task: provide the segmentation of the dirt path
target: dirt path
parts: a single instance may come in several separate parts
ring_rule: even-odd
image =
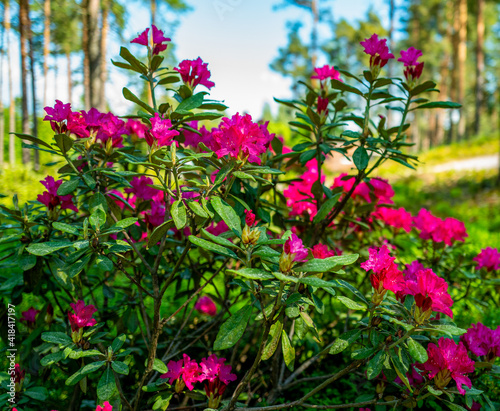
[[[438,173],[450,171],[461,171],[468,170],[475,171],[479,170],[498,169],[499,165],[500,157],[498,153],[494,154],[475,157],[461,160],[457,160],[441,164],[427,168],[425,165],[422,167],[425,171],[423,172]]]

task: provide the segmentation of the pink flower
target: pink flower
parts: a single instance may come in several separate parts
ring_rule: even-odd
[[[448,283],[443,279],[439,277],[430,269],[425,269],[416,273],[416,280],[410,280],[406,281],[406,293],[415,297],[415,305],[420,308],[421,313],[427,312],[429,310],[445,314],[452,318],[453,314],[450,307],[452,306],[453,301],[447,290],[448,290]],[[428,314],[430,317],[430,312]]]
[[[375,177],[370,180],[369,184],[373,187],[373,193],[377,201],[381,204],[393,204],[392,196],[396,195],[392,187],[388,182],[388,181],[379,177]]]
[[[160,190],[149,186],[154,184],[152,179],[145,176],[133,177],[130,183],[133,186],[130,188],[126,188],[125,191],[126,193],[130,193],[144,200],[151,200],[158,194]]]
[[[477,262],[476,271],[484,267],[488,271],[500,270],[500,254],[499,250],[491,247],[487,247],[482,249],[480,253],[472,260]]]
[[[40,311],[35,309],[34,307],[30,307],[27,311],[22,312],[22,317],[19,321],[24,322],[29,326],[34,326],[36,321],[36,317],[37,315]]]
[[[293,261],[298,262],[306,261],[308,253],[307,248],[304,247],[302,240],[298,238],[295,234],[291,234],[291,235],[286,241],[284,245],[284,253],[293,256]]]
[[[319,115],[325,114],[323,115],[327,116],[328,114],[328,106],[329,102],[328,98],[323,98],[320,96],[318,96],[317,105],[317,111]]]
[[[333,66],[331,67],[327,65],[323,65],[325,66],[318,68],[314,68],[315,74],[311,76],[311,79],[315,79],[324,80],[329,78],[341,81],[339,72],[335,70]]]
[[[246,210],[246,209],[244,210],[245,214],[245,221],[247,226],[251,227],[254,225],[255,225],[256,216],[255,215],[251,210]]]
[[[213,138],[210,142],[210,148],[217,154],[218,158],[228,155],[233,158],[237,158],[241,160],[248,159],[249,162],[254,163],[261,164],[261,159],[258,157],[265,152],[274,136],[267,131],[267,125],[260,125],[252,122],[252,117],[248,114],[241,116],[238,112],[230,119],[226,117],[222,119],[222,121],[218,128],[212,130],[212,136]]]
[[[171,39],[165,37],[163,31],[159,30],[155,25],[152,25],[152,55],[156,55],[163,51],[167,48],[167,44],[162,43],[171,41]],[[149,47],[149,28],[147,28],[137,37],[130,42],[134,43]]]
[[[333,256],[337,255],[336,254],[334,250],[329,250],[328,246],[323,244],[316,244],[311,250],[312,254],[315,259],[324,259]]]
[[[204,314],[206,314],[213,317],[217,314],[217,308],[215,304],[211,298],[207,296],[202,296],[204,297],[199,298],[195,305],[195,309]]]
[[[472,387],[471,380],[465,375],[474,372],[474,362],[468,357],[466,348],[461,341],[457,344],[452,340],[443,337],[438,340],[438,346],[432,343],[429,344],[427,349],[428,357],[428,362],[418,366],[418,368],[428,373],[428,378],[433,379],[436,386],[440,389],[445,388],[452,378],[455,380],[458,391],[465,396],[465,391],[462,386],[464,383],[468,388]]]
[[[352,199],[360,198],[369,203],[373,202],[370,193],[375,198],[375,202],[379,204],[393,204],[392,198],[395,194],[390,184],[384,179],[377,177],[371,179],[369,183],[361,182],[354,190],[352,194]],[[355,182],[355,177],[347,178],[348,174],[343,172],[342,174],[335,178],[331,189],[342,187],[345,193],[350,191]]]
[[[72,302],[70,305],[73,309],[75,314],[68,312],[68,315],[72,331],[77,331],[83,327],[92,326],[96,324],[96,320],[92,316],[97,310],[94,305],[90,305],[86,306],[83,300],[79,300],[76,304]]]
[[[98,405],[95,411],[112,411],[113,407],[111,405],[108,401],[105,401],[103,404],[103,406],[100,406]]]
[[[229,231],[229,228],[226,223],[222,220],[220,222],[216,223],[212,222],[212,224],[205,230],[212,234],[216,236],[217,236],[225,232]]]
[[[424,265],[419,262],[417,261],[419,260],[414,260],[413,262],[407,265],[405,270],[403,272],[405,276],[405,281],[409,281],[409,280],[413,281],[417,281],[417,276],[416,274],[420,271],[425,269]]]
[[[111,146],[119,148],[119,147],[123,147],[123,134],[129,134],[125,126],[125,122],[121,120],[112,113],[103,114],[100,120],[100,126],[96,136],[103,144],[105,146],[107,142],[111,139]]]
[[[53,131],[59,134],[65,133],[67,130],[67,121],[70,116],[71,112],[71,104],[63,104],[60,100],[56,100],[56,103],[53,108],[49,107],[44,108],[47,114],[43,120],[46,121],[50,121],[50,124]]]
[[[210,142],[212,138],[211,133],[207,130],[205,126],[198,128],[198,121],[193,121],[186,124],[197,131],[198,129],[198,133],[197,133],[186,128],[182,128],[182,133],[185,138],[184,145],[185,147],[189,146],[198,151],[201,151],[198,144],[202,143],[209,148]]]
[[[472,324],[465,334],[461,336],[461,340],[467,349],[478,356],[486,356],[486,361],[494,361],[496,357],[500,357],[500,326],[495,331],[485,326],[481,323],[476,324]]]
[[[386,43],[387,43],[387,39],[378,39],[378,34],[374,34],[369,38],[359,43],[364,47],[364,52],[370,56],[370,68],[377,67],[381,68],[387,64],[388,60],[394,58],[394,54],[390,53]]]
[[[170,119],[164,119],[157,113],[155,113],[155,116],[150,119],[152,126],[150,130],[146,131],[146,140],[149,146],[152,147],[156,141],[159,147],[166,146],[170,146],[172,143],[172,138],[180,134],[177,130],[171,130],[172,124]]]
[[[14,383],[21,383],[23,379],[24,381],[25,375],[25,370],[23,370],[20,368],[20,364],[16,363],[14,369]]]
[[[306,171],[301,175],[299,181],[293,181],[283,193],[287,200],[287,206],[291,209],[289,213],[290,216],[296,216],[303,215],[307,217],[312,221],[317,212],[317,207],[312,190],[312,186],[318,179],[318,164],[316,159],[312,159],[305,164]],[[321,177],[321,182],[324,183],[326,177],[325,177],[324,173]]]
[[[127,129],[127,134],[134,135],[141,139],[145,138],[146,132],[148,129],[147,125],[146,125],[140,121],[132,119],[128,119],[125,125],[126,131]]]
[[[214,353],[207,358],[203,358],[200,363],[201,369],[201,375],[199,381],[204,382],[204,386],[207,397],[214,402],[211,404],[218,404],[217,399],[221,397],[225,391],[228,384],[237,379],[236,375],[231,373],[231,365],[224,365],[226,358],[218,358]]]
[[[404,74],[408,82],[412,83],[416,80],[421,76],[424,64],[423,62],[418,62],[418,58],[422,55],[422,51],[414,48],[415,47],[410,47],[407,51],[401,50],[401,57],[397,61],[403,62],[405,67]]]
[[[408,379],[410,387],[411,386],[417,388],[421,386],[425,381],[423,377],[417,370],[415,367],[419,365],[416,363],[411,365],[410,366],[410,371],[407,372],[406,375]],[[397,384],[402,385],[403,383],[401,379],[397,376],[394,381]]]
[[[47,176],[44,180],[40,181],[48,190],[37,196],[37,200],[41,203],[45,205],[50,211],[54,210],[58,206],[60,206],[61,210],[68,209],[78,212],[78,210],[72,201],[73,197],[71,194],[61,196],[57,195],[57,191],[59,187],[63,182],[63,180],[55,181],[52,176]]]
[[[203,63],[202,59],[199,57],[195,60],[184,60],[180,63],[178,68],[173,69],[179,72],[184,83],[188,85],[192,90],[199,84],[203,85],[209,89],[213,87],[215,83],[209,80],[211,74],[207,67],[208,67],[208,63]]]
[[[385,224],[396,228],[405,230],[406,232],[410,232],[412,228],[413,219],[411,213],[407,212],[404,208],[395,209],[383,207],[379,207],[374,213],[376,217],[381,219]]]
[[[369,259],[360,265],[366,271],[373,270],[373,273],[370,277],[371,284],[378,294],[382,295],[385,294],[384,290],[389,290],[396,293],[404,288],[404,280],[403,275],[394,262],[395,257],[391,257],[387,246],[378,247],[371,247],[369,250]]]
[[[452,218],[447,218],[443,220],[433,215],[427,209],[421,209],[418,214],[414,218],[414,226],[421,231],[419,237],[425,240],[431,239],[435,242],[443,242],[449,246],[453,245],[454,241],[463,241],[468,236],[464,223]]]
[[[193,384],[199,381],[200,372],[200,368],[197,362],[193,360],[191,360],[189,356],[183,353],[183,360],[177,361],[170,361],[167,365],[169,371],[159,377],[166,379],[166,378],[170,378],[169,382],[170,386],[176,380],[180,381],[181,376],[182,380],[189,390],[192,391],[194,387]],[[178,392],[182,391],[182,387]]]
[[[473,400],[471,408],[466,405],[465,406],[466,409],[470,411],[477,411],[481,410],[482,406],[481,404]]]

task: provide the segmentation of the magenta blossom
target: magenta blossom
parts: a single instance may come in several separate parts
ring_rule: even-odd
[[[380,69],[386,65],[389,59],[393,59],[394,55],[390,53],[386,43],[387,43],[387,39],[379,39],[377,34],[374,34],[369,38],[359,43],[364,47],[364,52],[370,56],[370,68],[372,69],[376,68]]]
[[[486,356],[486,361],[494,361],[496,357],[500,357],[500,327],[496,327],[496,331],[485,326],[481,323],[472,324],[465,334],[461,336],[461,340],[467,349],[478,356]]]
[[[453,314],[451,308],[453,301],[448,292],[448,283],[443,279],[439,277],[430,269],[425,269],[416,273],[416,280],[410,280],[406,281],[406,294],[415,296],[415,303],[419,310],[415,314],[417,322],[421,323],[425,320],[429,318],[432,311],[439,312],[447,315],[452,318]]]
[[[128,130],[125,126],[125,122],[119,119],[118,117],[111,113],[103,114],[100,120],[100,126],[98,131],[96,135],[97,139],[101,141],[104,146],[109,145],[116,148],[123,147],[123,135],[128,134]]]
[[[419,237],[425,240],[432,239],[435,243],[443,242],[450,247],[456,241],[461,241],[463,242],[468,235],[464,223],[452,218],[447,218],[443,220],[433,215],[427,209],[421,209],[418,214],[414,218],[414,225],[420,232]]]
[[[406,374],[410,386],[417,388],[421,387],[424,383],[425,381],[423,377],[418,371],[415,367],[419,365],[416,363],[411,365],[410,364],[410,369]],[[394,381],[395,383],[399,385],[403,385],[403,383],[399,376],[397,376]]]
[[[126,131],[127,129],[127,134],[129,134],[133,136],[137,136],[137,138],[141,139],[145,138],[146,134],[146,132],[148,129],[147,125],[146,125],[140,121],[132,119],[128,119],[125,125]]]
[[[186,124],[193,129],[198,131],[198,133],[185,128],[181,130],[185,138],[184,143],[185,147],[191,146],[195,151],[202,151],[199,146],[202,142],[206,147],[210,146],[210,142],[212,138],[211,132],[208,131],[205,126],[198,128],[198,121],[192,121]]]
[[[315,259],[324,259],[330,257],[337,255],[336,254],[334,250],[329,250],[328,246],[324,244],[316,244],[311,250],[312,254]]]
[[[132,187],[130,188],[126,188],[125,191],[126,193],[130,193],[144,200],[151,200],[161,191],[157,189],[149,186],[154,184],[152,179],[150,177],[142,176],[132,178],[130,183]]]
[[[491,271],[500,270],[500,251],[491,247],[487,247],[483,249],[477,256],[473,258],[473,261],[477,262],[476,270],[484,268],[489,272]]]
[[[246,210],[246,209],[244,210],[245,214],[245,222],[247,226],[251,227],[255,225],[256,216],[255,215],[251,210]]]
[[[20,320],[21,322],[25,322],[27,326],[31,327],[35,325],[37,315],[40,311],[35,309],[34,307],[30,307],[27,311],[22,312],[22,317]]]
[[[290,272],[295,262],[302,262],[307,260],[308,251],[306,247],[303,246],[302,240],[298,238],[296,234],[292,234],[286,241],[283,248],[283,252],[280,257],[279,264],[280,270],[285,273]]]
[[[206,228],[206,231],[216,236],[217,236],[225,232],[229,231],[229,228],[226,223],[222,220],[220,222],[216,223],[212,222],[210,226]]]
[[[453,340],[442,337],[438,340],[438,347],[434,343],[430,343],[427,348],[428,358],[427,362],[418,366],[418,368],[428,373],[428,379],[434,379],[435,384],[438,389],[442,389],[446,387],[451,380],[454,379],[458,390],[462,395],[466,395],[462,385],[466,385],[469,389],[473,386],[466,374],[474,372],[474,362],[468,357],[466,348],[461,341],[457,345]]]
[[[192,361],[188,355],[183,354],[183,360],[175,361],[171,361],[167,364],[168,372],[159,377],[166,379],[169,378],[169,383],[171,386],[175,380],[176,382],[176,392],[179,393],[184,389],[184,384],[191,391],[194,389],[194,384],[200,380],[200,368],[197,362],[193,360]]]
[[[374,303],[380,303],[387,290],[389,290],[396,293],[404,288],[404,280],[403,275],[394,262],[395,257],[391,257],[387,246],[378,247],[371,247],[369,250],[369,259],[360,265],[366,271],[372,270],[374,272],[370,277],[371,284],[375,290]]]
[[[184,83],[188,85],[192,90],[199,84],[203,85],[209,89],[216,85],[215,83],[209,80],[211,74],[207,67],[208,67],[208,63],[204,63],[200,57],[195,60],[184,60],[180,63],[178,68],[173,69],[179,72]]]
[[[315,74],[311,76],[311,79],[319,79],[320,81],[328,79],[333,79],[337,80],[342,81],[340,78],[340,73],[336,70],[335,70],[333,66],[331,68],[329,65],[325,65],[322,67],[318,68],[314,68]]]
[[[56,102],[53,108],[49,107],[44,108],[47,114],[43,120],[46,121],[50,121],[50,125],[54,132],[59,134],[66,133],[67,129],[67,123],[71,113],[71,103],[63,104],[60,100],[56,100]]]
[[[211,298],[207,296],[201,296],[196,303],[194,308],[198,311],[209,316],[215,316],[217,313],[217,308],[215,304]]]
[[[167,48],[167,44],[162,44],[171,41],[171,39],[165,37],[163,31],[159,30],[155,25],[152,25],[152,45],[151,47],[152,51],[152,55],[156,55],[163,51]],[[131,43],[134,43],[149,47],[149,28],[147,28],[137,37],[132,40]]]
[[[150,119],[152,126],[150,130],[146,131],[146,140],[149,146],[152,147],[156,144],[160,147],[165,146],[171,146],[174,137],[180,134],[177,130],[171,130],[172,124],[170,119],[164,119],[157,113],[155,113],[155,116]]]
[[[207,358],[203,358],[200,363],[201,369],[201,375],[199,381],[204,383],[204,387],[208,400],[208,406],[211,408],[218,408],[222,396],[225,391],[228,384],[237,379],[236,375],[231,373],[231,365],[225,365],[225,358],[219,358],[214,354],[213,354]]]
[[[84,300],[80,300],[76,303],[71,303],[70,306],[74,309],[74,314],[68,312],[69,321],[72,329],[72,331],[77,331],[83,327],[92,326],[98,322],[93,318],[93,314],[98,311],[94,305],[85,305]]]
[[[422,51],[414,48],[415,47],[410,47],[407,51],[401,50],[401,57],[397,61],[403,62],[405,67],[404,72],[405,77],[412,86],[416,80],[421,76],[424,65],[424,62],[418,62],[418,58],[422,55]]]
[[[413,219],[411,214],[403,208],[395,209],[383,207],[379,207],[374,214],[376,217],[381,219],[385,224],[393,227],[397,229],[402,229],[406,231],[406,232],[410,232],[412,228]]]
[[[329,112],[328,107],[329,102],[328,98],[323,98],[320,96],[318,96],[317,103],[317,111],[319,115],[322,115],[327,116]]]
[[[257,124],[252,121],[252,117],[248,114],[242,116],[237,112],[231,119],[224,117],[218,128],[212,130],[212,138],[208,145],[217,155],[219,159],[227,155],[233,158],[244,160],[248,159],[249,162],[254,163],[261,164],[261,159],[258,157],[265,152],[274,136],[267,131],[267,126]]]
[[[103,404],[103,406],[97,406],[95,411],[112,411],[113,407],[111,405],[108,401],[105,401]]]
[[[59,187],[63,182],[63,180],[55,181],[52,176],[47,176],[44,180],[40,181],[46,188],[48,190],[37,196],[37,200],[48,208],[49,211],[53,211],[56,207],[60,206],[61,210],[68,209],[78,212],[77,207],[72,203],[73,196],[70,194],[61,196],[57,195],[57,191]]]
[[[417,260],[414,260],[413,262],[407,265],[405,270],[403,272],[405,276],[405,281],[417,281],[417,277],[416,274],[420,271],[425,269],[424,265]]]

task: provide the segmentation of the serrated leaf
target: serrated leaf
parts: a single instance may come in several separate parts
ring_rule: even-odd
[[[223,350],[231,347],[235,345],[237,341],[241,338],[245,331],[252,312],[252,306],[248,305],[242,308],[225,321],[220,328],[214,343],[214,350]]]

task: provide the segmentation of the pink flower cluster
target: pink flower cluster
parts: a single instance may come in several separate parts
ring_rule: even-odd
[[[401,50],[401,57],[397,61],[404,63],[404,74],[407,81],[412,85],[421,76],[424,65],[424,62],[418,62],[418,58],[423,54],[421,50],[415,49],[414,47],[410,47],[407,51]]]
[[[180,133],[176,130],[171,130],[172,124],[170,119],[166,119],[162,117],[157,113],[155,113],[154,117],[150,118],[151,125],[151,129],[146,131],[145,136],[147,144],[151,147],[156,146],[160,147],[165,146],[170,146],[173,142],[173,138]]]
[[[496,357],[500,357],[500,326],[496,328],[496,331],[485,326],[482,323],[472,324],[472,326],[467,331],[467,333],[461,336],[461,340],[467,349],[477,356],[485,356],[487,361],[494,361]]]
[[[215,316],[217,313],[217,308],[215,304],[211,298],[207,296],[201,296],[196,303],[194,308],[198,311],[209,316]]]
[[[280,257],[279,262],[280,271],[284,273],[289,272],[292,268],[295,262],[302,262],[307,260],[308,253],[308,249],[303,245],[302,240],[298,238],[296,234],[292,234],[286,241],[283,248],[283,252]]]
[[[324,67],[314,68],[315,74],[311,76],[311,79],[319,79],[320,81],[328,79],[333,79],[342,81],[340,78],[340,74],[333,66],[331,67],[327,65],[322,66]]]
[[[500,270],[500,251],[491,247],[487,247],[483,249],[477,256],[473,258],[473,261],[477,262],[476,270],[484,268],[489,272],[491,271]]]
[[[226,156],[243,160],[247,160],[252,163],[262,164],[259,156],[265,152],[275,135],[270,133],[267,129],[267,122],[264,124],[253,123],[252,118],[249,114],[243,116],[237,113],[230,118],[224,117],[218,128],[212,129],[211,134],[211,138],[208,142],[209,148],[215,152],[219,158]]]
[[[204,382],[204,386],[206,394],[209,399],[220,399],[229,383],[236,380],[237,376],[231,373],[231,365],[225,365],[225,358],[218,358],[215,354],[211,355],[207,358],[203,358],[199,364],[187,355],[183,353],[183,359],[178,361],[171,361],[167,364],[168,372],[160,376],[164,379],[169,379],[169,384],[176,382],[175,389],[177,393],[181,393],[185,386],[191,391],[197,382]]]
[[[107,401],[105,401],[102,406],[97,406],[95,411],[112,411],[113,408],[111,404]]]
[[[152,55],[156,55],[163,51],[167,48],[167,44],[162,44],[171,41],[171,39],[165,37],[163,31],[158,29],[155,25],[152,25],[152,37],[151,39],[152,43],[151,47]],[[146,28],[139,36],[135,38],[130,42],[145,46],[149,48],[150,41],[149,34],[149,28]]]
[[[209,89],[216,85],[215,83],[209,80],[211,74],[207,67],[208,67],[208,63],[204,63],[200,57],[195,60],[184,60],[180,63],[178,68],[174,68],[175,71],[179,72],[184,83],[188,85],[192,90],[199,84],[203,85]]]
[[[323,259],[337,255],[341,255],[336,253],[340,252],[338,251],[334,250],[330,250],[327,245],[323,244],[318,244],[311,248],[311,250],[312,254],[315,259]]]
[[[78,331],[83,327],[92,326],[98,322],[93,318],[93,314],[98,311],[94,305],[85,305],[84,300],[79,300],[76,304],[71,302],[70,306],[74,309],[74,314],[69,312],[68,313],[69,321],[73,332]]]
[[[370,68],[380,68],[384,67],[387,63],[389,59],[393,59],[394,55],[390,53],[387,44],[387,39],[379,39],[377,34],[374,34],[369,38],[359,43],[364,47],[364,52],[370,56]]]
[[[474,372],[474,362],[468,357],[467,350],[461,341],[457,344],[452,340],[443,337],[439,339],[437,347],[434,343],[430,343],[427,348],[428,358],[427,362],[418,365],[418,368],[426,373],[429,379],[434,379],[434,383],[438,389],[442,389],[446,387],[452,378],[455,381],[458,391],[465,396],[465,391],[461,385],[466,385],[469,389],[473,386],[466,374]]]
[[[57,207],[59,206],[61,210],[69,209],[78,212],[77,207],[73,203],[73,197],[71,194],[60,196],[57,194],[57,190],[63,182],[62,180],[55,181],[52,176],[47,176],[44,180],[40,181],[46,188],[48,190],[37,196],[37,200],[48,208],[49,211],[53,211]]]
[[[186,124],[193,129],[199,131],[197,133],[186,128],[182,129],[182,132],[185,138],[184,146],[191,147],[196,150],[199,150],[199,144],[202,143],[208,147],[211,139],[211,134],[204,125],[200,129],[198,126],[198,121],[193,121]]]
[[[413,218],[411,214],[403,208],[396,209],[384,207],[380,207],[375,210],[374,215],[375,217],[380,219],[387,225],[391,226],[397,229],[404,229],[407,233],[411,231],[413,223]]]
[[[443,242],[450,247],[456,241],[464,241],[466,237],[468,237],[464,223],[456,219],[450,217],[443,220],[433,215],[427,209],[421,209],[416,217],[414,217],[414,225],[420,232],[419,237],[425,240],[432,239],[435,243]]]
[[[35,325],[36,321],[36,317],[40,310],[36,310],[34,307],[30,307],[27,311],[22,312],[22,317],[20,320],[21,322],[25,322],[28,327],[32,327]]]
[[[395,193],[388,181],[378,177],[376,177],[371,179],[369,183],[363,182],[357,185],[352,194],[352,199],[360,198],[368,203],[372,203],[372,196],[377,204],[393,204],[392,198]],[[347,173],[343,173],[335,178],[331,189],[334,189],[338,187],[342,187],[345,193],[349,192],[352,188],[355,182],[355,177],[347,178],[348,174]]]
[[[371,270],[374,272],[370,277],[371,283],[377,294],[382,295],[383,296],[387,290],[389,290],[395,293],[404,290],[404,278],[402,273],[394,262],[395,257],[391,257],[387,246],[385,245],[379,248],[373,247],[369,248],[369,259],[360,265],[367,272]]]

